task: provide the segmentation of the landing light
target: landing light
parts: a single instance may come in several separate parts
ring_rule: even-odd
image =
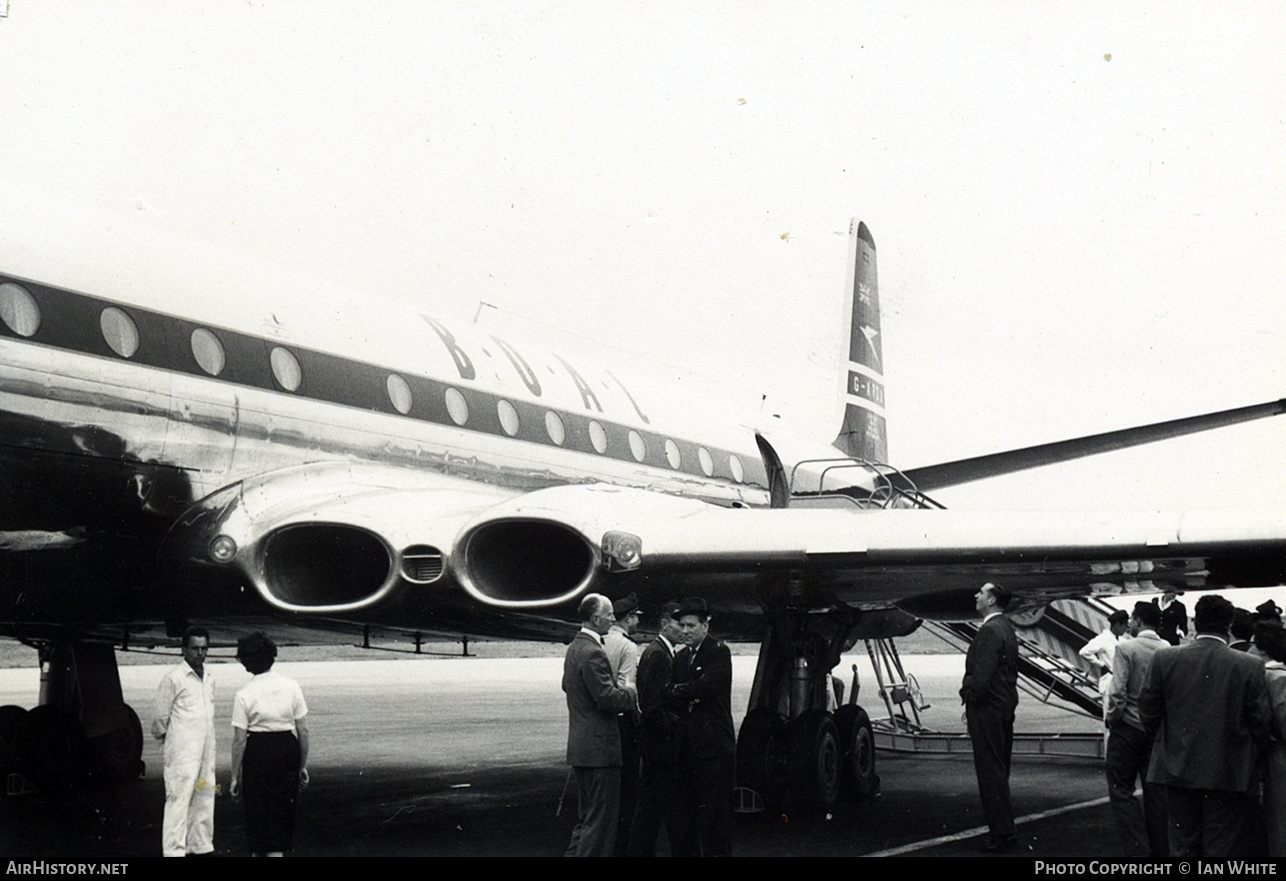
[[[603,535],[602,547],[604,566],[609,571],[630,571],[639,568],[642,558],[642,541],[640,537],[625,532],[609,531]]]
[[[237,550],[237,544],[232,538],[226,535],[220,535],[210,542],[209,551],[210,556],[216,563],[226,563],[231,561],[235,557]]]

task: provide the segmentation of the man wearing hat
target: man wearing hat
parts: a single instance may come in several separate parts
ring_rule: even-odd
[[[661,822],[666,824],[672,854],[676,852],[678,830],[687,826],[678,812],[679,703],[667,693],[672,685],[676,657],[684,647],[677,618],[680,604],[672,601],[661,605],[658,636],[641,654],[637,674],[638,696],[642,719],[638,728],[642,767],[636,809],[630,831],[628,856],[655,857],[656,842]]]
[[[732,662],[729,648],[709,635],[710,612],[703,598],[693,598],[682,603],[677,613],[681,636],[688,649],[675,659],[675,683],[668,693],[680,706],[680,788],[687,828],[678,832],[674,855],[693,856],[731,856],[732,804],[735,775],[736,738],[731,713]]]
[[[637,595],[633,593],[612,603],[616,620],[604,638],[604,646],[617,687],[635,687],[640,650],[632,638],[638,627],[640,619],[640,609]],[[617,716],[621,739],[621,756],[622,760],[620,810],[615,856],[625,856],[629,845],[629,833],[637,799],[640,759],[637,733],[638,711],[636,707]]]
[[[1282,627],[1282,618],[1283,610],[1272,600],[1270,599],[1256,607],[1254,618],[1256,624],[1262,622],[1270,624],[1278,627]]]
[[[635,685],[640,650],[631,637],[637,630],[640,619],[640,609],[637,595],[632,593],[624,598],[614,601],[612,605],[615,621],[604,638],[604,648],[607,653],[613,674],[618,686]]]

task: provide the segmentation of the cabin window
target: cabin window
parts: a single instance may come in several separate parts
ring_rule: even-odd
[[[589,431],[592,444],[595,450],[601,454],[605,453],[607,449],[607,437],[604,428],[596,421],[591,420],[589,424]]]
[[[566,433],[564,423],[557,413],[548,410],[545,415],[545,424],[547,433],[551,441],[557,445],[561,446],[564,442]]]
[[[510,436],[514,436],[518,433],[520,426],[520,422],[518,414],[514,406],[509,401],[502,399],[497,402],[497,413],[501,422],[501,426],[505,433]]]
[[[712,477],[714,473],[714,466],[713,459],[709,451],[703,447],[698,448],[698,458],[700,466],[704,474],[708,477]]]
[[[293,353],[282,347],[274,347],[270,354],[270,361],[272,370],[277,383],[285,390],[293,392],[299,389],[302,382],[302,371],[298,360]]]
[[[212,376],[218,376],[226,365],[226,358],[225,351],[218,337],[212,332],[203,328],[196,328],[191,335],[190,342],[192,353],[198,365],[203,371]]]
[[[40,327],[41,317],[38,305],[32,296],[24,288],[12,283],[2,283],[0,287],[0,318],[11,332],[23,337],[32,337]]]
[[[386,384],[387,392],[391,404],[398,412],[405,415],[411,410],[413,399],[411,390],[406,380],[398,374],[389,374]]]
[[[636,430],[630,430],[628,436],[629,444],[632,454],[637,461],[641,462],[645,459],[646,453],[646,446],[642,438]]]
[[[124,358],[131,358],[139,349],[139,334],[135,323],[125,312],[115,307],[106,307],[100,315],[100,328],[105,341],[116,354]]]
[[[665,451],[668,462],[673,469],[679,469],[681,465],[681,455],[677,444],[671,439],[665,440]]]
[[[731,455],[729,458],[729,464],[733,478],[738,483],[742,483],[745,477],[743,465],[737,456]]]
[[[445,391],[445,401],[450,418],[459,426],[465,425],[469,417],[469,407],[463,394],[457,389],[450,387]]]

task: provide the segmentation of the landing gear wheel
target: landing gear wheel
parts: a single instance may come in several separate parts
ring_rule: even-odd
[[[762,707],[750,711],[743,720],[737,740],[736,763],[736,780],[738,786],[754,790],[769,807],[779,807],[784,793],[784,782],[780,758],[781,747],[787,728],[786,722],[773,710]]]
[[[790,779],[792,795],[798,798],[801,805],[812,805],[827,808],[834,806],[839,799],[842,783],[842,755],[839,732],[831,715],[823,710],[811,710],[804,713],[790,723],[788,733],[790,744]]]
[[[19,731],[28,712],[25,708],[15,705],[0,706],[0,784],[4,784],[9,774],[18,771],[20,751],[19,744]]]
[[[83,779],[85,748],[85,737],[79,723],[61,708],[43,704],[30,710],[23,721],[19,735],[20,771],[42,789],[50,790],[74,785]]]
[[[143,773],[144,767],[141,759],[144,743],[141,723],[135,711],[126,704],[122,712],[123,724],[114,730],[88,741],[89,753],[94,771],[111,780],[124,780],[135,779]]]
[[[873,797],[879,791],[880,779],[875,770],[875,747],[872,727],[867,712],[859,706],[851,704],[840,707],[835,714],[835,723],[838,729],[842,753],[841,772],[843,791],[846,798],[856,800]]]

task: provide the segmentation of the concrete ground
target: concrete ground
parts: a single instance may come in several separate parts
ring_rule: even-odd
[[[559,658],[421,658],[379,660],[279,662],[278,671],[299,681],[310,706],[312,784],[301,798],[296,856],[560,856],[575,819],[574,793],[558,811],[568,773],[563,761],[567,723]],[[977,856],[982,815],[970,758],[880,754],[877,765],[883,784],[879,797],[822,815],[737,815],[734,854],[740,856],[831,856],[894,853],[907,856]],[[10,858],[114,860],[158,855],[163,791],[159,744],[149,738],[143,755],[148,771],[141,780],[72,793],[16,795],[0,801],[0,852]],[[1087,760],[1016,761],[1011,782],[1027,857],[1117,857],[1120,853],[1109,814],[1101,765]],[[961,656],[916,656],[903,658],[933,707],[925,713],[925,723],[943,730],[962,730],[956,693],[963,665]],[[231,738],[228,724],[234,692],[250,678],[238,664],[217,659],[210,666],[216,678],[220,782],[226,789]],[[1052,711],[1024,696],[1019,710],[1018,731],[1096,731],[1095,721]],[[162,667],[122,666],[124,694],[148,726],[152,694]],[[220,796],[216,812],[216,842],[219,854],[243,855],[244,835],[239,804]],[[38,673],[29,668],[0,670],[0,704],[34,705],[38,691]],[[865,656],[846,658],[838,673],[859,662],[863,683],[860,701],[874,717],[883,712]],[[753,656],[734,656],[734,707],[745,708],[754,666]]]

